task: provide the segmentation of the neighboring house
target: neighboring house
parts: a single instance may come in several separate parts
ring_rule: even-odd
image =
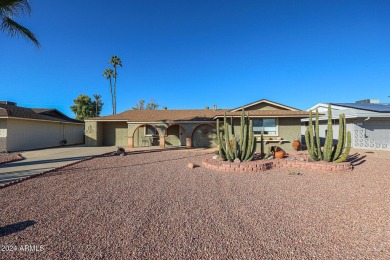
[[[69,145],[76,144],[82,144],[84,141],[84,122],[72,119],[55,109],[33,109],[16,106],[16,103],[10,102],[0,101],[0,152],[5,151],[18,151],[35,149],[59,146],[65,144]]]
[[[243,106],[254,123],[254,132],[259,144],[261,131],[264,131],[266,137],[273,140],[264,141],[266,145],[277,145],[287,149],[291,149],[291,145],[290,141],[295,137],[300,134],[300,119],[309,117],[307,112],[264,99],[233,109],[217,109],[214,105],[214,109],[192,110],[128,110],[122,113],[115,115],[99,117],[86,120],[85,140],[87,145],[92,146],[109,146],[114,145],[132,147],[157,146],[163,147],[168,146],[205,147],[217,147],[216,128],[217,118],[222,125],[225,112],[230,125],[233,120],[234,132],[239,133],[241,110]]]
[[[356,103],[330,103],[332,112],[334,139],[337,139],[338,131],[338,119],[340,114],[346,114],[347,130],[351,132],[351,136],[352,142],[351,146],[355,148],[385,150],[390,150],[390,105],[381,103],[377,100],[370,100],[357,101]],[[315,111],[316,109],[323,114],[320,118],[320,125],[319,134],[322,139],[324,139],[326,135],[327,123],[327,115],[328,103],[320,103],[308,109],[307,111]],[[303,119],[302,121],[303,125],[301,130],[303,135],[308,121],[308,119]],[[313,113],[313,119],[315,114]]]

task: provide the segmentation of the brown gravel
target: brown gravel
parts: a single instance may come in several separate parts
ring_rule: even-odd
[[[20,160],[24,159],[18,154],[20,153],[0,153],[0,164],[2,164],[14,161]]]
[[[331,259],[390,259],[390,152],[353,154],[355,169],[348,173],[313,172],[306,170],[273,170],[258,174],[233,174],[216,172],[200,167],[190,169],[186,166],[191,162],[200,165],[201,159],[214,154],[205,155],[205,151],[175,151],[146,152],[124,156],[96,158],[23,183],[0,190],[0,258],[34,258],[39,259],[78,258],[113,258],[118,259],[141,258],[228,258],[303,259],[308,258]],[[40,252],[22,252],[19,246],[44,246]],[[3,251],[17,245],[17,251]]]

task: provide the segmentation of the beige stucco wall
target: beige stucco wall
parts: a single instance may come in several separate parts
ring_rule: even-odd
[[[195,128],[192,135],[192,139],[193,147],[216,147],[218,144],[217,140],[217,136],[215,127],[207,124],[203,124]]]
[[[152,136],[145,136],[145,126],[141,126],[137,128],[134,133],[134,147],[139,147],[152,146],[153,144],[153,138]],[[158,138],[157,135],[156,137],[153,137],[159,139]],[[157,145],[156,143],[155,145]]]
[[[299,136],[301,129],[300,122],[300,118],[277,118],[276,123],[277,121],[277,129],[278,135],[274,136],[269,136],[272,140],[264,143],[264,149],[267,149],[268,146],[278,146],[285,150],[292,150],[291,142],[295,136]],[[240,118],[233,118],[233,130],[237,138],[240,134]],[[256,136],[257,141],[257,145],[256,150],[260,152],[261,145],[260,136]],[[231,129],[230,125],[231,123],[230,118],[227,118],[227,123],[229,124],[228,131],[231,136]],[[223,130],[223,120],[220,120],[220,130]],[[280,137],[284,140],[281,144],[276,139]]]
[[[126,122],[104,122],[103,125],[103,146],[127,146],[128,140],[128,126]]]
[[[8,151],[7,150],[7,138],[6,140],[7,134],[7,123],[6,119],[0,119],[0,152]]]
[[[165,144],[168,146],[185,146],[186,144],[186,133],[184,129],[184,128],[179,125],[171,125],[167,130],[167,134],[165,138]]]
[[[286,110],[276,106],[269,104],[261,103],[247,108],[246,107],[245,111],[256,110]]]
[[[61,140],[65,138],[68,141],[66,145],[78,144],[83,143],[84,128],[84,124],[70,124],[70,125],[58,122],[41,121],[35,120],[11,119],[7,118],[7,151],[16,151],[36,149],[59,146],[61,145]]]
[[[102,146],[103,144],[103,124],[102,122],[90,121],[86,121],[85,124],[85,144],[88,146],[93,146],[91,147],[98,146]]]

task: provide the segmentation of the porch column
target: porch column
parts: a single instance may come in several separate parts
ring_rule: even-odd
[[[160,137],[160,148],[165,148],[165,135],[161,136]]]
[[[133,137],[132,136],[128,136],[128,147],[130,148],[134,148],[134,147]]]
[[[190,137],[186,137],[186,148],[191,148],[192,146],[192,138]]]

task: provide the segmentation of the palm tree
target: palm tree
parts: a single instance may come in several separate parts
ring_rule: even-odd
[[[103,75],[107,79],[109,80],[110,84],[110,91],[112,99],[112,110],[113,115],[115,114],[114,103],[114,97],[112,85],[112,78],[114,75],[114,71],[112,69],[108,68],[104,70]]]
[[[100,114],[100,111],[103,104],[101,97],[101,95],[95,94],[93,96],[95,100],[95,115],[97,118]]]
[[[115,55],[116,56],[112,56],[109,61],[109,64],[112,64],[114,68],[114,75],[113,73],[114,81],[113,96],[114,106],[113,104],[114,110],[114,114],[116,114],[116,84],[117,74],[116,69],[118,65],[121,67],[122,67],[122,62],[120,58]]]
[[[0,30],[4,33],[8,34],[9,36],[14,37],[22,36],[31,41],[38,47],[40,47],[40,43],[32,32],[18,23],[12,18],[17,17],[26,14],[30,15],[31,8],[27,0],[0,0]]]

